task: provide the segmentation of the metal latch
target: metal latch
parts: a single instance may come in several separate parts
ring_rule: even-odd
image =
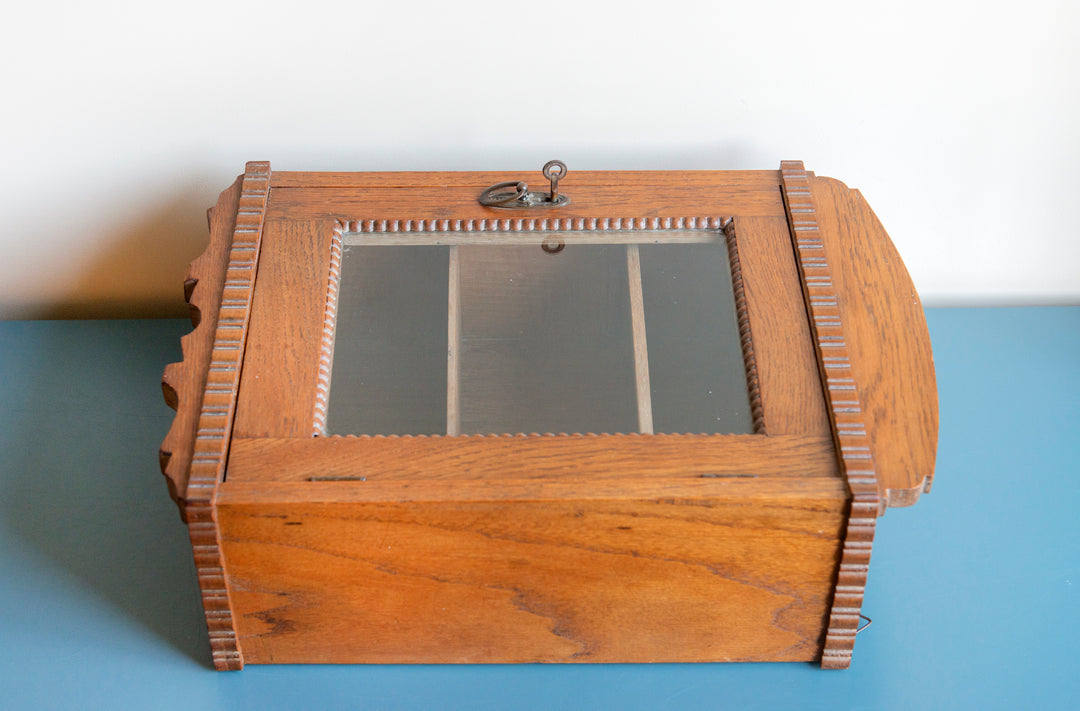
[[[525,181],[511,181],[494,184],[483,191],[478,199],[481,204],[488,207],[513,209],[522,208],[549,208],[560,207],[570,203],[570,197],[559,193],[558,183],[567,173],[566,164],[559,160],[551,160],[542,167],[542,175],[550,181],[550,193],[531,193]]]

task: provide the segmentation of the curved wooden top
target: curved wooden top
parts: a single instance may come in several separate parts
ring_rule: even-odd
[[[938,405],[935,373],[929,333],[919,297],[895,246],[861,193],[834,179],[814,176],[810,181],[824,248],[836,267],[833,275],[852,358],[852,369],[859,390],[872,449],[882,507],[912,505],[932,484],[938,436]]]

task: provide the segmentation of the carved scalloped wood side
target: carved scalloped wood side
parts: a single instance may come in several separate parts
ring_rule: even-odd
[[[819,207],[823,244],[833,260],[844,267],[836,276],[835,288],[846,308],[845,315],[854,372],[869,428],[881,504],[880,515],[886,507],[909,506],[930,489],[934,474],[938,429],[938,398],[930,338],[919,296],[894,244],[861,193],[834,179],[812,176],[809,181],[815,204]]]
[[[177,408],[177,415],[160,451],[162,467],[189,531],[205,614],[214,665],[217,670],[243,669],[243,655],[238,644],[220,542],[215,501],[224,470],[234,413],[269,188],[270,166],[265,162],[249,162],[242,178],[222,194],[216,207],[210,211],[211,239],[207,251],[192,264],[185,282],[185,294],[193,308],[194,330],[182,338],[183,362],[168,365],[162,378],[166,401]]]
[[[183,361],[166,366],[162,378],[162,388],[166,402],[177,411],[169,431],[161,446],[159,454],[162,472],[166,478],[170,495],[179,507],[182,518],[186,521],[186,494],[192,454],[216,327],[226,267],[233,236],[243,177],[239,176],[231,187],[221,193],[216,205],[208,210],[210,240],[206,249],[189,267],[184,284],[184,296],[190,307],[193,330],[181,338]]]

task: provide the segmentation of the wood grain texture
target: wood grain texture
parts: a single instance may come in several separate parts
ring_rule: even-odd
[[[537,214],[528,217],[588,218],[603,215],[630,217],[676,217],[687,214],[736,214],[750,216],[783,216],[782,205],[774,185],[765,192],[758,187],[717,182],[706,188],[668,180],[662,185],[641,185],[628,181],[620,185],[589,186],[572,193],[573,202],[563,207],[536,210]],[[507,217],[507,211],[480,205],[477,201],[481,188],[448,185],[444,187],[328,188],[278,188],[268,216],[273,219],[287,217],[293,219],[352,219],[375,215],[382,219],[404,220],[418,218],[417,206],[437,201],[440,205],[434,217],[441,219],[498,219]]]
[[[234,438],[230,455],[229,481],[287,481],[367,479],[402,479],[409,480],[552,477],[572,475],[615,478],[632,476],[667,476],[713,478],[736,477],[838,477],[832,439],[818,436],[696,435],[524,435],[437,437],[380,437],[276,438]]]
[[[817,358],[807,317],[798,269],[793,252],[786,218],[746,218],[739,216],[735,220],[740,268],[745,295],[747,314],[753,338],[754,363],[758,375],[764,431],[771,435],[781,434],[814,433],[829,435],[831,428],[817,368]]]
[[[419,487],[408,477],[390,476],[367,479],[330,477],[316,481],[228,480],[219,488],[218,505],[264,505],[349,503],[466,502],[507,502],[558,499],[578,501],[643,499],[682,502],[717,496],[732,500],[743,500],[749,505],[763,496],[769,500],[795,502],[803,498],[847,500],[848,488],[840,476],[817,476],[811,473],[798,477],[699,476],[693,473],[650,475],[621,479],[614,475],[601,476],[590,470],[582,473],[566,472],[560,475],[511,476],[480,473],[476,478],[431,476],[423,479]]]
[[[320,376],[320,357],[323,351],[332,244],[336,223],[322,221],[296,221],[279,219],[266,221],[259,275],[259,288],[251,307],[251,332],[246,349],[234,436],[239,437],[310,437],[312,433],[317,389]]]
[[[214,666],[221,671],[243,668],[243,659],[238,648],[227,588],[227,577],[220,549],[215,501],[218,486],[224,478],[225,462],[235,411],[237,390],[258,261],[264,211],[269,191],[270,167],[266,162],[249,162],[234,204],[231,200],[221,208],[228,209],[235,205],[231,239],[226,252],[215,247],[211,258],[221,259],[225,266],[219,282],[210,280],[221,291],[216,301],[218,309],[201,328],[213,328],[203,392],[194,433],[185,497],[185,510],[206,619]],[[216,270],[208,267],[207,274],[216,275]]]
[[[490,500],[469,489],[469,500],[414,501],[372,500],[298,502],[297,495],[311,499],[312,485],[273,484],[270,491],[247,489],[221,501],[220,517],[242,650],[249,663],[312,662],[437,663],[458,662],[641,662],[717,660],[812,660],[818,658],[837,554],[836,540],[844,519],[844,492],[835,478],[809,482],[800,493],[729,493],[718,480],[703,480],[712,490],[616,485],[605,499],[577,499],[568,489],[550,497],[524,496],[512,483],[489,486]]]
[[[877,218],[860,193],[835,180],[815,177],[809,181],[815,203],[820,206],[821,235],[825,249],[845,266],[834,277],[834,287],[844,305],[852,370],[859,385],[872,450],[883,511],[885,506],[909,506],[932,486],[938,433],[937,389],[930,339],[920,300],[901,258]]]
[[[169,364],[165,369],[162,378],[162,388],[167,403],[177,412],[159,451],[160,466],[167,482],[170,496],[178,505],[182,519],[186,522],[186,495],[192,455],[216,328],[228,255],[232,240],[243,177],[239,176],[231,187],[222,192],[215,207],[208,210],[210,241],[205,251],[189,266],[184,285],[184,295],[191,308],[193,330],[181,338],[182,362]]]
[[[747,380],[747,388],[754,433],[765,434],[764,414],[749,316],[737,241],[735,220],[731,219],[725,224],[724,231],[727,247],[737,321]]]
[[[842,472],[851,494],[851,502],[843,538],[843,547],[822,657],[823,668],[843,669],[850,665],[865,588],[880,501],[868,423],[852,367],[852,356],[845,330],[845,303],[835,287],[834,275],[844,267],[833,268],[829,260],[837,258],[827,252],[807,174],[801,161],[784,161],[781,165],[781,177],[794,246],[817,350],[820,370],[833,427]]]
[[[403,188],[426,187],[470,187],[476,189],[476,195],[494,183],[523,180],[535,189],[546,189],[549,184],[538,169],[518,171],[467,171],[326,172],[302,172],[274,171],[271,187],[281,189],[310,188]],[[775,170],[744,171],[596,171],[572,170],[560,183],[560,193],[564,187],[621,186],[632,184],[713,189],[719,186],[745,193],[768,193],[782,212],[782,206],[777,191]]]

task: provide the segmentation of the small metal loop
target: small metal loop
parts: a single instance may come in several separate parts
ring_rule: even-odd
[[[541,247],[544,252],[550,254],[557,254],[565,249],[565,243],[561,240],[553,238],[547,238],[542,242]]]
[[[859,616],[861,619],[866,620],[865,624],[858,627],[856,631],[856,635],[860,633],[872,625],[872,619],[860,613]]]
[[[565,163],[559,160],[550,160],[542,167],[542,173],[546,179],[558,181],[565,177],[567,173],[567,167]],[[551,169],[557,166],[560,170],[553,175]]]
[[[542,170],[543,174],[550,182],[551,191],[548,195],[542,192],[530,193],[527,184],[522,181],[512,181],[495,184],[484,190],[478,198],[479,203],[487,207],[506,209],[539,208],[544,209],[561,207],[570,203],[570,197],[559,193],[558,183],[567,173],[566,165],[562,161],[552,160],[545,164]],[[515,188],[508,192],[507,188]]]
[[[543,166],[542,173],[550,182],[550,189],[549,202],[556,203],[559,201],[558,183],[566,175],[567,169],[566,164],[559,160],[550,160]],[[553,171],[552,168],[558,168],[558,171]]]
[[[509,181],[495,184],[487,188],[483,191],[478,199],[481,204],[487,206],[501,206],[514,201],[526,199],[528,195],[528,187],[526,183],[522,181]],[[512,187],[514,188],[514,192],[498,192]]]

